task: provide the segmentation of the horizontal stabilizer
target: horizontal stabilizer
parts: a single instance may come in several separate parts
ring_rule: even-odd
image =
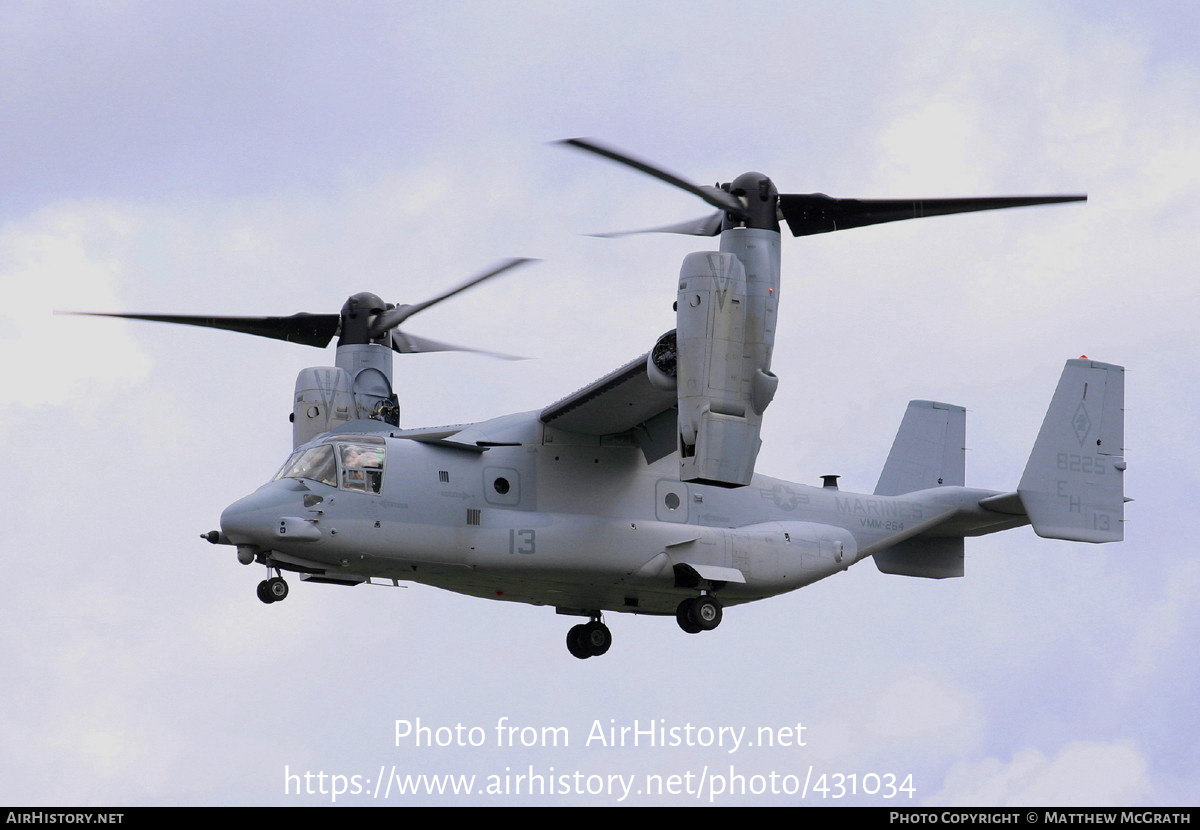
[[[1124,475],[1123,434],[1124,367],[1084,359],[1068,360],[1018,487],[1020,499],[1036,533],[1041,537],[1090,542],[1120,541],[1123,537]]]
[[[927,401],[911,401],[908,406],[875,490],[875,495],[899,495],[942,485],[963,486],[965,482],[965,408],[949,404]]]

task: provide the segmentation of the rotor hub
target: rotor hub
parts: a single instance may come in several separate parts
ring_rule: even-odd
[[[740,200],[745,208],[746,216],[744,220],[736,218],[727,213],[724,220],[724,228],[743,227],[779,231],[778,212],[778,190],[770,178],[760,172],[750,171],[740,175],[722,188]]]
[[[346,345],[365,344],[374,342],[387,343],[386,337],[372,337],[371,326],[376,317],[395,306],[386,303],[378,296],[369,292],[361,292],[348,298],[341,309],[341,328],[338,346]]]

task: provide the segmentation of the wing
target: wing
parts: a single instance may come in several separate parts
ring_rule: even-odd
[[[542,442],[542,427],[597,438],[605,436],[631,435],[650,464],[676,451],[678,427],[677,396],[674,391],[665,391],[651,384],[647,371],[647,355],[642,355],[585,387],[540,411],[517,413],[473,424],[447,426],[391,432],[392,436],[476,451],[484,451],[493,446],[512,446]]]
[[[570,432],[597,436],[614,435],[637,429],[637,437],[650,462],[675,450],[677,392],[660,390],[650,382],[646,368],[648,355],[644,354],[541,411],[538,419],[547,426]]]

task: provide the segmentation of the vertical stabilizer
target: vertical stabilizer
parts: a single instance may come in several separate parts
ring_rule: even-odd
[[[1124,367],[1083,359],[1068,360],[1017,490],[1035,532],[1041,537],[1090,542],[1120,541],[1123,537],[1124,474],[1123,425]]]
[[[965,408],[944,403],[925,401],[910,401],[875,490],[875,495],[898,495],[944,485],[965,486]]]

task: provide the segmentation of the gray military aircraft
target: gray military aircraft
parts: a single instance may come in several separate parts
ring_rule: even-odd
[[[575,138],[562,143],[615,161],[692,193],[717,209],[712,216],[653,230],[720,238],[719,249],[685,256],[677,285],[676,329],[660,337],[649,352],[546,408],[467,425],[401,430],[392,379],[392,354],[462,348],[400,332],[400,324],[432,305],[525,262],[512,259],[422,304],[394,306],[367,292],[349,297],[339,314],[299,314],[288,317],[115,316],[220,328],[324,347],[337,335],[335,366],[304,369],[297,377],[292,414],[294,451],[271,481],[227,508],[207,541],[236,547],[238,561],[267,568],[257,596],[268,604],[288,597],[287,570],[306,582],[348,585],[412,581],[487,599],[545,605],[588,620],[569,629],[566,647],[578,659],[607,653],[612,642],[604,611],[673,616],[687,634],[713,630],[726,608],[796,590],[870,557],[884,573],[931,578],[963,576],[964,539],[1029,524],[1042,537],[1097,543],[1123,539],[1123,367],[1083,358],[1068,360],[1016,491],[982,490],[965,486],[965,409],[931,400],[910,402],[873,495],[842,492],[833,475],[816,488],[754,474],[761,423],[779,381],[770,371],[780,284],[781,219],[796,237],[910,218],[1086,199],[1082,196],[899,200],[834,199],[823,194],[779,194],[769,177],[751,171],[720,187],[704,187],[593,141]]]

